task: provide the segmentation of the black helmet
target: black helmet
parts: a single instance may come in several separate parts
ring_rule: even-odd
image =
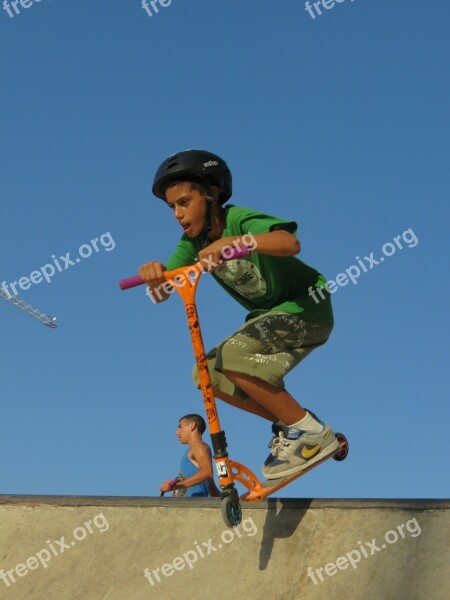
[[[152,188],[153,194],[159,198],[165,200],[165,184],[171,180],[193,179],[205,183],[207,188],[212,184],[220,189],[219,200],[220,204],[224,204],[232,195],[232,175],[225,161],[218,156],[208,151],[190,149],[178,153],[171,156],[162,163],[158,169],[155,176]]]

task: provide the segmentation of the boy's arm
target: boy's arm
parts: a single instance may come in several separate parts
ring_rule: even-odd
[[[278,229],[270,232],[257,234],[253,235],[255,242],[255,247],[254,251],[263,254],[269,254],[275,256],[291,256],[300,252],[301,248],[299,240],[291,233],[282,229]]]
[[[212,478],[213,476],[213,472],[211,454],[208,446],[203,442],[197,442],[191,446],[193,457],[198,466],[199,470],[196,474],[183,480],[178,482],[172,489],[181,489],[191,487],[202,483]]]
[[[251,248],[254,252],[276,256],[291,256],[299,253],[301,248],[299,240],[291,233],[282,229],[278,229],[270,232],[251,235],[252,239]],[[250,234],[246,234],[241,236],[233,236],[220,238],[199,252],[199,260],[206,260],[210,257],[209,263],[213,262],[219,265],[222,251],[225,247],[233,247],[237,244],[241,245],[245,245]]]

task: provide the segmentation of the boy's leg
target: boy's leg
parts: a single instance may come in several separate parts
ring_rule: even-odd
[[[224,375],[229,379],[239,388],[243,390],[256,406],[256,409],[260,409],[272,416],[270,420],[275,421],[283,421],[285,424],[290,425],[302,420],[306,416],[306,412],[298,403],[284,388],[280,388],[255,377],[246,374],[225,370],[223,370]],[[234,405],[245,410],[245,405],[248,401]],[[250,409],[253,414],[259,414]]]
[[[263,466],[263,474],[266,479],[276,479],[292,475],[335,451],[338,446],[338,442],[329,426],[321,421],[310,412],[303,409],[289,393],[283,388],[279,388],[252,376],[232,371],[224,370],[224,374],[233,384],[247,395],[248,399],[243,402],[238,398],[232,396],[225,399],[232,405],[245,410],[246,403],[251,402],[251,412],[262,417],[262,412],[269,411],[272,421],[284,422],[284,426],[274,423],[272,430],[274,436],[269,445],[271,452]]]
[[[301,316],[282,312],[273,312],[248,321],[234,334],[222,342],[207,355],[214,391],[218,397],[239,408],[272,421],[272,431],[276,436],[270,441],[271,453],[264,463],[263,474],[268,480],[289,476],[333,452],[339,445],[328,424],[319,421],[310,411],[305,411],[284,388],[284,376],[311,352],[325,342],[332,328],[302,321]],[[198,375],[194,370],[194,379],[198,386]]]
[[[218,348],[215,366],[233,385],[240,395],[251,398],[261,408],[274,415],[278,422],[273,425],[272,430],[275,435],[270,444],[271,453],[264,463],[263,474],[267,479],[275,479],[292,475],[334,452],[338,445],[336,438],[328,425],[320,420],[312,413],[303,409],[284,387],[284,376],[316,348],[324,344],[332,330],[314,323],[302,322],[301,316],[282,313],[271,313],[249,321],[237,332],[222,344]]]
[[[262,405],[256,402],[250,397],[244,401],[241,399],[223,392],[213,386],[213,391],[216,398],[218,398],[235,407],[270,421],[271,422],[277,421],[277,417],[269,411],[265,409]]]

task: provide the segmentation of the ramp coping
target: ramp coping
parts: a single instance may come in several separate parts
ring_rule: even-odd
[[[0,495],[0,506],[13,505],[26,505],[35,507],[42,505],[65,507],[99,506],[144,508],[151,507],[158,507],[170,509],[189,508],[219,509],[221,498],[178,498],[154,496],[89,496],[67,495]],[[246,510],[254,509],[258,510],[277,509],[281,508],[289,510],[308,509],[350,509],[357,510],[374,509],[407,510],[445,510],[450,508],[450,499],[406,498],[368,498],[341,499],[335,498],[270,498],[263,501],[255,503],[242,502],[242,508]]]

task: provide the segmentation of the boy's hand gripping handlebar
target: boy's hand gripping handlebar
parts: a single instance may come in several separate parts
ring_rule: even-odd
[[[252,250],[248,246],[237,248],[230,248],[226,254],[222,254],[222,262],[247,256],[249,256]],[[126,290],[146,283],[144,279],[139,275],[138,275],[120,280],[119,285],[122,290]],[[172,272],[168,271],[164,273],[167,281],[173,278],[169,275],[181,270],[178,269]],[[183,268],[184,272],[193,277],[193,272],[189,270],[191,267],[188,266]],[[196,265],[203,271],[205,270],[199,261]],[[181,271],[178,275],[182,275]]]
[[[174,486],[181,480],[180,477],[176,477],[169,482],[169,490],[166,491],[171,491]],[[163,492],[160,493],[160,497],[163,497],[166,492],[161,491]]]

